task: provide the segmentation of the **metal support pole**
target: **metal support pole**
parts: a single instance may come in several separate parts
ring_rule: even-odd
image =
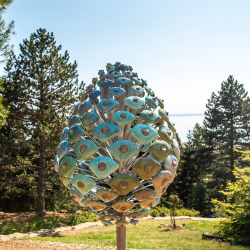
[[[116,227],[117,245],[117,250],[126,250],[126,228],[125,226],[123,227]],[[126,220],[126,216],[124,214],[122,217],[122,220]]]

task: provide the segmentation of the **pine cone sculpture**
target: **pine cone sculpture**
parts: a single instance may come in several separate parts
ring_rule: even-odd
[[[174,125],[170,122],[168,113],[164,109],[164,101],[157,97],[144,79],[138,77],[137,73],[133,72],[133,67],[124,64],[117,63],[106,65],[106,74],[103,69],[98,71],[99,79],[94,77],[91,84],[85,87],[85,91],[74,108],[73,115],[69,118],[68,125],[63,131],[55,160],[55,168],[59,175],[62,182],[70,191],[72,198],[80,205],[87,208],[107,226],[115,225],[119,227],[124,227],[129,223],[136,225],[140,218],[148,216],[150,209],[158,204],[162,195],[175,178],[180,155],[180,147],[181,143]]]

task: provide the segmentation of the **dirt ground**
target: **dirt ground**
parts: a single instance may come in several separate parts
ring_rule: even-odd
[[[32,212],[14,213],[8,213],[0,212],[0,224],[4,223],[11,220],[22,221],[26,221],[28,219],[32,218],[36,216],[36,212]],[[62,213],[46,212],[46,217],[50,216],[54,215],[53,216],[63,217],[67,214],[66,213]]]
[[[27,241],[0,241],[0,249],[3,250],[116,250],[116,248],[99,247],[82,245],[66,244],[57,243],[49,242],[28,241]]]

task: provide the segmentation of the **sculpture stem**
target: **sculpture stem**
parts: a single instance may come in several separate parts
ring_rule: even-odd
[[[126,250],[126,228],[125,226],[123,227],[116,227],[117,245],[117,250]],[[124,214],[122,217],[122,220],[126,220],[126,216]]]

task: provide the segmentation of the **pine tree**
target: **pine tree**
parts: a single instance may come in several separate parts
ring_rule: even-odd
[[[219,190],[224,190],[226,186],[227,181],[235,181],[234,175],[232,173],[234,165],[238,163],[240,154],[233,149],[243,149],[248,146],[249,148],[250,122],[250,99],[247,92],[245,90],[243,84],[239,84],[237,80],[234,80],[233,76],[230,75],[227,80],[222,82],[221,89],[217,94],[213,92],[206,106],[207,110],[205,113],[204,125],[206,128],[205,140],[207,145],[212,151],[211,157],[212,163],[211,167],[213,175],[212,176],[212,180],[209,185],[209,188],[214,189],[212,192],[212,197],[216,197],[220,196]]]
[[[13,0],[0,0],[0,62],[1,62],[5,61],[7,57],[13,53],[12,50],[12,46],[10,45],[9,44],[10,37],[13,33],[14,35],[13,27],[14,29],[14,21],[11,21],[7,26],[6,24],[2,17],[3,12],[5,11],[7,7],[11,4]]]
[[[6,24],[2,17],[3,12],[6,10],[7,6],[11,4],[13,0],[0,0],[0,63],[5,61],[13,52],[12,47],[9,43],[10,37],[14,32],[13,30],[14,26],[14,21],[10,22],[6,27]],[[0,128],[5,122],[8,112],[7,108],[2,105],[2,97],[0,94]],[[3,82],[3,77],[0,77],[0,91],[4,91],[2,86]]]
[[[188,143],[185,144],[185,147],[182,151],[182,156],[179,164],[177,177],[176,178],[176,182],[172,183],[168,189],[167,193],[163,195],[162,202],[166,207],[167,203],[167,198],[169,194],[178,194],[179,198],[183,201],[185,207],[194,209],[198,211],[203,215],[207,216],[207,215],[211,214],[212,203],[209,201],[207,187],[207,182],[206,180],[210,173],[210,163],[211,165],[210,156],[210,148],[207,147],[204,140],[204,136],[205,128],[197,124],[196,124],[193,130],[189,131],[188,138]]]
[[[30,39],[25,39],[20,46],[21,54],[17,57],[13,55],[8,61],[5,69],[7,74],[4,84],[3,98],[6,98],[5,104],[10,106],[10,113],[6,124],[1,131],[1,167],[3,172],[5,172],[4,185],[10,184],[15,186],[15,180],[19,186],[23,182],[29,190],[34,191],[34,186],[36,186],[37,198],[37,214],[42,218],[45,214],[45,192],[48,184],[53,188],[49,180],[54,177],[55,173],[52,169],[54,156],[56,155],[55,149],[59,143],[60,136],[62,129],[65,125],[66,117],[76,98],[78,86],[77,62],[69,63],[69,55],[67,51],[62,55],[60,53],[61,45],[57,46],[53,33],[49,33],[44,29],[40,29],[35,33],[31,34]]]

